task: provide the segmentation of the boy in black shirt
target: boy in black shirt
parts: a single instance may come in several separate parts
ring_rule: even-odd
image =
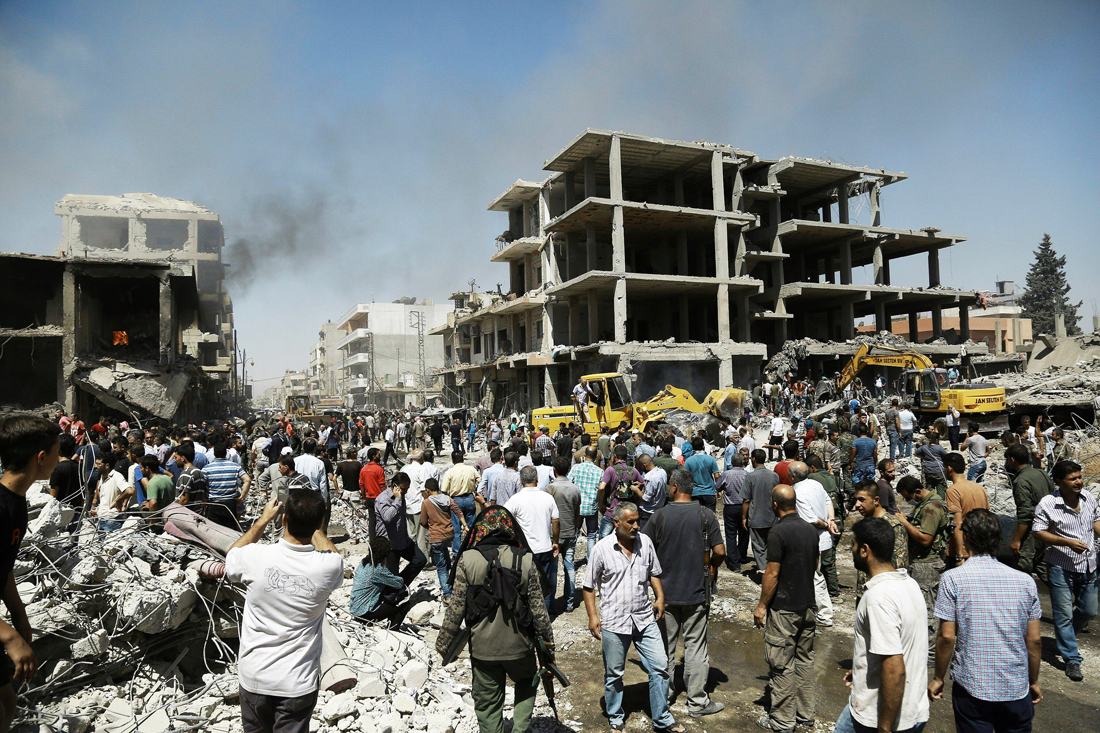
[[[0,619],[0,641],[6,654],[0,658],[0,733],[7,733],[16,707],[16,696],[12,681],[29,682],[37,673],[37,662],[31,646],[31,630],[24,605],[17,591],[13,571],[20,544],[27,528],[27,504],[25,496],[32,482],[49,479],[58,462],[60,428],[50,420],[23,414],[0,419],[0,461],[4,469],[0,482],[0,595],[11,616],[11,626]]]

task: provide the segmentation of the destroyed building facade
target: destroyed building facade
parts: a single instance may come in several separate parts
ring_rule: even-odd
[[[702,393],[714,386],[746,388],[759,379],[762,363],[789,339],[808,338],[840,343],[856,335],[856,318],[872,317],[877,330],[890,330],[893,315],[907,318],[909,341],[918,341],[919,314],[928,313],[933,340],[943,336],[943,308],[956,308],[959,340],[969,339],[969,313],[978,293],[942,287],[938,252],[965,240],[932,227],[916,230],[882,226],[882,189],[907,178],[901,173],[797,157],[770,160],[725,144],[677,141],[587,129],[543,164],[551,176],[540,182],[517,181],[489,205],[489,210],[508,214],[508,228],[498,237],[492,261],[509,265],[508,287],[499,294],[455,293],[455,318],[434,332],[445,338],[444,392],[450,402],[471,404],[480,401],[486,389],[518,410],[569,403],[569,390],[581,374],[615,371],[633,374],[635,395],[652,395],[668,382]],[[928,281],[914,288],[892,283],[891,262],[919,255],[927,259]],[[842,345],[819,355],[814,370],[851,350]],[[874,282],[857,285],[852,271],[871,264]],[[864,204],[862,222],[853,213],[856,201]]]
[[[0,254],[0,338],[8,341],[0,360],[0,403],[30,409],[55,402],[91,421],[108,412],[140,420],[200,419],[222,415],[244,396],[238,382],[231,299],[223,287],[224,267],[220,259],[224,238],[218,215],[194,203],[144,193],[119,196],[64,196],[54,210],[62,219],[62,238],[55,256]]]

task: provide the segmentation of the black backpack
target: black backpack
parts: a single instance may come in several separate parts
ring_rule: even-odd
[[[506,618],[514,618],[517,628],[529,632],[533,627],[533,617],[528,600],[527,589],[527,579],[522,569],[523,558],[530,551],[526,548],[513,548],[511,565],[507,567],[501,564],[499,545],[478,550],[490,565],[483,584],[469,587],[466,608],[466,627],[472,630],[481,621],[492,616],[497,608],[501,608]]]

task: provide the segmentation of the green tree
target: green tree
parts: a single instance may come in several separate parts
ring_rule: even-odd
[[[1068,296],[1070,288],[1065,272],[1066,256],[1059,256],[1054,249],[1049,234],[1044,234],[1038,249],[1034,252],[1035,258],[1027,274],[1025,291],[1019,299],[1023,317],[1032,319],[1032,330],[1035,335],[1055,332],[1055,314],[1064,313],[1067,335],[1076,335],[1081,333],[1078,323],[1078,308],[1083,304],[1079,301],[1075,304],[1071,302]]]

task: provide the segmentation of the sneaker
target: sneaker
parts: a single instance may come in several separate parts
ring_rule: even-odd
[[[784,730],[777,727],[774,727],[769,715],[765,714],[755,721],[757,726],[763,730],[768,731],[772,731],[775,733],[789,733],[793,728],[789,730]]]
[[[1072,681],[1079,682],[1083,680],[1083,675],[1081,671],[1081,665],[1078,663],[1068,663],[1065,670],[1066,676]]]
[[[716,714],[724,710],[724,704],[712,701],[708,705],[703,708],[696,710],[689,710],[690,717],[697,718],[706,716]]]
[[[801,726],[808,727],[812,728],[815,724],[815,720],[813,719],[808,720],[796,719],[796,726]]]

